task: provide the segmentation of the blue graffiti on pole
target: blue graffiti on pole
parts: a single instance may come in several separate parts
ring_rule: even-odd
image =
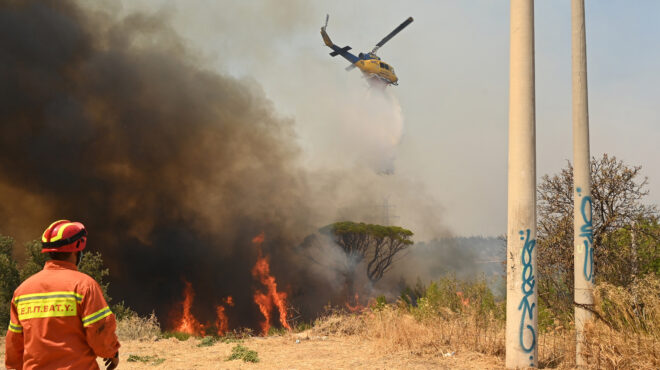
[[[534,272],[532,262],[532,253],[535,246],[536,240],[530,240],[530,229],[526,229],[526,233],[520,230],[520,239],[525,241],[522,251],[521,260],[523,268],[522,273],[522,284],[521,286],[523,297],[518,308],[519,312],[522,309],[522,313],[519,332],[519,339],[522,350],[526,353],[531,353],[534,349],[536,345],[536,335],[534,326],[529,324],[525,325],[526,319],[533,320],[534,310],[536,303],[530,303],[530,299],[534,293],[535,281]],[[525,336],[526,330],[531,338],[531,344],[525,347]],[[533,361],[533,356],[530,356],[530,360]],[[534,366],[533,363],[529,365]]]
[[[591,196],[583,196],[581,203],[581,213],[583,224],[580,228],[580,237],[584,238],[583,242],[584,244],[584,254],[585,252],[583,268],[584,278],[588,281],[593,282],[593,256],[594,252],[593,243],[592,207],[592,200]],[[581,196],[581,188],[577,188],[578,195]]]

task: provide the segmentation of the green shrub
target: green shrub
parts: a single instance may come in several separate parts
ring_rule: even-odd
[[[233,343],[242,343],[243,339],[247,338],[251,335],[251,331],[242,331],[244,332],[237,331],[227,332],[224,336],[223,335],[220,339],[221,342],[226,344]]]
[[[281,336],[287,333],[287,331],[286,329],[281,327],[277,327],[271,326],[268,331],[268,336]]]
[[[538,312],[538,327],[540,333],[545,333],[555,328],[557,323],[554,312],[545,305],[539,299]]]
[[[42,270],[46,261],[49,260],[49,255],[46,253],[41,253],[42,248],[41,243],[37,240],[33,240],[25,243],[26,258],[25,262],[22,267],[20,271],[20,278],[22,282],[31,276]]]
[[[161,337],[165,339],[171,338],[175,338],[179,340],[180,341],[185,341],[189,339],[192,335],[187,333],[172,331],[166,331],[161,334]]]
[[[387,301],[385,295],[381,295],[376,297],[376,301],[372,304],[371,309],[374,311],[380,311],[384,309],[387,305]]]
[[[85,252],[78,268],[80,271],[90,276],[100,284],[104,297],[108,303],[112,300],[108,294],[109,283],[104,281],[104,277],[109,276],[109,269],[104,267],[102,256],[100,252]]]
[[[125,305],[124,301],[123,301],[111,306],[111,308],[113,313],[114,313],[117,320],[123,320],[132,318],[138,316],[137,313],[127,306]]]
[[[12,250],[14,242],[13,238],[0,235],[0,332],[4,333],[7,329],[10,317],[10,304],[14,291],[20,282],[20,275],[15,261],[12,256]]]
[[[300,323],[296,324],[294,331],[297,332],[302,332],[310,329],[313,327],[312,324],[305,322],[298,322]]]
[[[201,339],[200,343],[197,344],[197,347],[207,347],[212,346],[220,340],[220,338],[216,336],[206,336]]]
[[[129,354],[129,356],[127,360],[127,362],[138,362],[147,363],[151,362],[151,364],[155,366],[156,365],[162,364],[165,360],[164,358],[159,358],[159,357],[155,355],[147,356],[143,356],[131,354]]]
[[[235,360],[237,359],[241,359],[245,362],[250,362],[255,363],[259,362],[258,354],[256,351],[248,349],[248,348],[238,344],[232,348],[232,353],[227,359],[227,361]]]
[[[469,313],[475,315],[477,320],[489,320],[493,319],[504,320],[505,312],[505,301],[497,302],[485,278],[469,281],[461,281],[452,276],[447,276],[431,282],[425,287],[419,281],[414,288],[406,287],[402,293],[400,303],[419,320],[440,316],[446,318],[459,313]]]

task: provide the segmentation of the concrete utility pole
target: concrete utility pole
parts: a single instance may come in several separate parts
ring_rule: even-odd
[[[591,189],[588,111],[587,76],[584,0],[572,0],[572,94],[573,146],[574,210],[574,281],[576,341],[576,365],[580,368],[588,365],[583,355],[583,329],[585,322],[591,319],[592,313],[588,310],[593,304],[593,283],[594,279],[593,260],[594,251],[593,246],[592,206]]]
[[[506,368],[534,367],[538,365],[537,334],[538,315],[536,277],[537,273],[536,252],[536,176],[535,117],[534,22],[534,13],[533,0],[511,0],[510,19],[510,80],[508,186],[507,268],[507,311],[506,334]]]

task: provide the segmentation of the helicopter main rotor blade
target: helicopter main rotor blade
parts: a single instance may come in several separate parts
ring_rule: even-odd
[[[410,17],[407,19],[391,32],[385,37],[373,48],[372,53],[376,53],[376,51],[397,34],[411,23],[412,23],[414,18]]]

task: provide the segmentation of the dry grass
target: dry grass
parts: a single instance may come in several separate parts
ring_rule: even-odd
[[[607,369],[660,369],[660,342],[656,335],[641,334],[628,331],[621,331],[615,330],[602,323],[597,322],[587,326],[585,330],[586,337],[585,352],[590,368]]]
[[[596,311],[605,322],[614,329],[636,333],[660,336],[660,279],[651,273],[643,278],[637,280],[627,287],[619,287],[605,283],[597,285],[595,292]]]
[[[543,332],[539,333],[538,340],[538,346],[539,368],[553,368],[566,369],[575,367],[575,352],[576,344],[575,340],[576,336],[574,329],[565,329],[561,325]]]
[[[313,329],[315,333],[326,335],[356,335],[363,339],[374,343],[387,352],[405,352],[412,355],[427,357],[450,356],[458,350],[467,350],[501,357],[504,353],[504,329],[503,324],[494,320],[480,325],[475,325],[476,320],[471,316],[445,313],[446,317],[431,317],[419,318],[406,310],[396,306],[387,306],[381,310],[375,311],[367,310],[360,314],[353,314],[349,315],[336,312],[318,321]]]
[[[402,309],[394,309],[390,308],[377,312],[372,312],[367,317],[366,336],[382,343],[392,349],[403,348],[412,354],[423,355],[450,354],[458,350],[468,350],[490,355],[500,356],[504,354],[504,327],[501,322],[495,320],[479,321],[477,317],[469,314],[455,315],[445,312],[444,317],[428,317],[418,318]]]
[[[596,368],[618,369],[622,368],[639,369],[660,369],[660,280],[657,276],[650,274],[625,288],[613,286],[609,284],[600,284],[595,290],[595,310],[600,319],[592,323],[585,328],[585,351],[590,365]]]
[[[317,321],[312,331],[320,335],[351,336],[374,343],[386,353],[403,353],[424,358],[437,358],[460,351],[476,352],[499,359],[501,366],[505,353],[504,320],[494,311],[485,311],[474,304],[468,308],[453,310],[430,300],[420,299],[417,308],[400,301],[396,304],[383,307],[368,309],[356,314],[333,312]],[[601,283],[596,290],[595,312],[599,318],[585,327],[585,353],[587,360],[587,368],[622,369],[660,369],[660,280],[652,274],[624,289]],[[567,328],[557,325],[541,333],[538,338],[539,368],[575,368],[575,331],[571,324]]]
[[[405,292],[395,304],[378,303],[358,314],[345,314],[334,312],[317,321],[314,330],[325,334],[340,335],[356,335],[364,340],[375,343],[386,351],[430,358],[439,357],[452,357],[458,351],[474,352],[502,359],[505,347],[504,336],[503,306],[496,303],[485,281],[466,283],[451,277],[446,277],[425,287],[418,286]]]
[[[117,335],[120,341],[125,340],[152,340],[158,338],[161,333],[160,326],[154,312],[148,317],[140,317],[137,315],[132,315],[117,322]]]

